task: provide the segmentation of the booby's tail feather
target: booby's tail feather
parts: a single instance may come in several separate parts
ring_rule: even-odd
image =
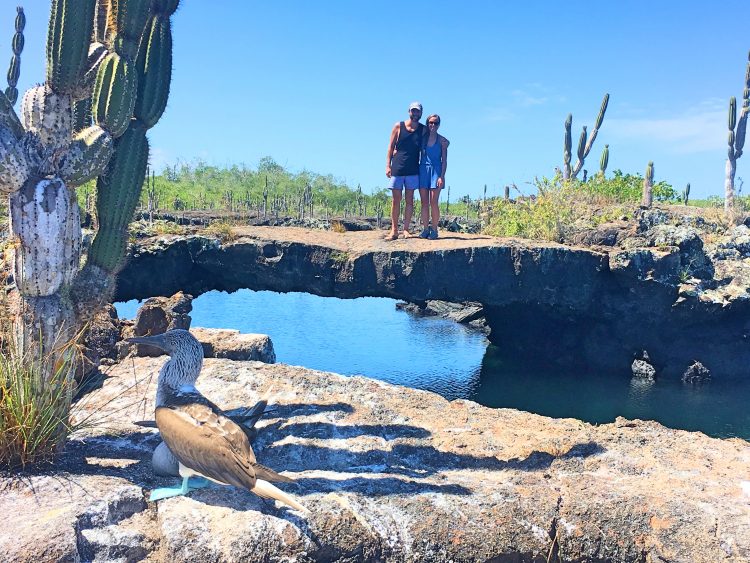
[[[278,473],[272,469],[258,463],[253,463],[252,467],[257,478],[267,481],[274,482],[294,482],[294,479]]]
[[[246,411],[235,421],[249,428],[253,428],[265,412],[268,402],[262,399],[252,407]]]
[[[255,485],[251,491],[261,497],[277,500],[303,513],[309,513],[310,511],[302,505],[292,496],[279,489],[269,482],[258,478]]]

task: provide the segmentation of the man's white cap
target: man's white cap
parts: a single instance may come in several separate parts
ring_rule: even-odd
[[[417,101],[413,102],[409,105],[409,111],[411,111],[413,109],[417,109],[421,112],[423,111],[422,104],[419,102],[415,102]]]

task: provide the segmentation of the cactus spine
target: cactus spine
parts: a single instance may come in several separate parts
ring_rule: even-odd
[[[589,135],[584,125],[579,141],[577,152],[577,161],[571,172],[570,163],[572,143],[571,134],[572,116],[570,113],[565,122],[564,155],[563,179],[575,179],[583,166],[585,159],[588,155],[592,147],[602,123],[608,104],[610,94],[606,93],[603,98],[597,118],[593,129]]]
[[[115,275],[124,257],[127,228],[141,191],[148,154],[147,129],[157,122],[166,104],[171,76],[171,33],[169,20],[179,0],[51,0],[47,45],[46,83],[32,88],[24,96],[19,119],[13,107],[25,21],[21,9],[17,15],[8,91],[0,93],[0,193],[9,197],[10,231],[18,241],[12,255],[15,286],[8,301],[12,304],[16,349],[35,358],[63,354],[55,347],[58,340],[65,342],[77,334],[100,306],[111,298]],[[84,268],[80,269],[81,220],[73,188],[98,176],[97,204],[99,228]],[[147,50],[139,67],[139,52]],[[142,110],[133,115],[137,104]]]
[[[728,156],[725,168],[725,212],[730,213],[734,206],[734,199],[735,193],[734,182],[736,170],[736,160],[742,156],[746,133],[748,114],[750,110],[750,54],[749,52],[743,91],[743,102],[739,118],[737,118],[737,105],[735,97],[730,97],[728,119]]]
[[[646,208],[651,208],[653,201],[653,189],[654,167],[653,162],[650,161],[647,166],[643,183],[643,189],[642,206]]]
[[[609,151],[609,145],[605,144],[600,161],[600,173],[602,177],[605,176],[607,165],[608,167]]]
[[[23,31],[25,26],[26,20],[23,8],[19,6],[17,9],[17,13],[15,21],[15,33],[12,40],[12,55],[9,68],[7,75],[8,86],[5,91],[6,96],[11,105],[14,105],[18,97],[17,83],[20,75],[20,68],[21,60],[20,56],[24,46],[24,38]]]

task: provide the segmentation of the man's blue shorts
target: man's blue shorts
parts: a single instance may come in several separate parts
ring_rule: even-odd
[[[399,176],[392,176],[390,179],[390,189],[397,189],[399,190],[404,188],[408,190],[414,190],[419,188],[419,175]]]

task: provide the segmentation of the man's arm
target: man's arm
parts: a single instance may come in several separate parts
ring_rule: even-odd
[[[386,158],[386,175],[389,179],[391,176],[391,160],[394,153],[395,147],[397,142],[399,131],[399,123],[396,123],[393,128],[391,134],[387,153]]]

